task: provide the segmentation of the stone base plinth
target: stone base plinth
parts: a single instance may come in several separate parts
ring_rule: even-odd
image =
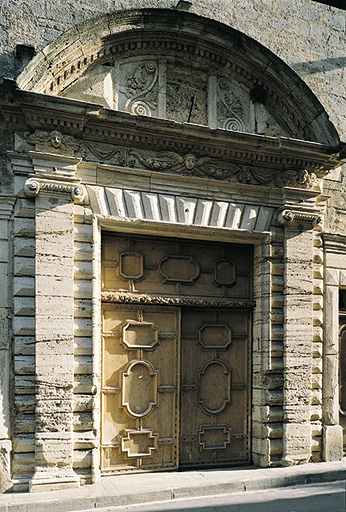
[[[80,480],[78,476],[72,469],[60,468],[53,468],[49,469],[37,469],[29,485],[29,492],[41,492],[57,490],[69,488],[80,487]]]
[[[0,493],[3,493],[12,488],[12,483],[10,473],[10,454],[12,449],[12,445],[11,441],[7,440],[0,440]]]
[[[323,460],[327,462],[333,461],[337,461],[342,460],[343,456],[343,428],[337,424],[332,426],[325,426],[323,432]]]

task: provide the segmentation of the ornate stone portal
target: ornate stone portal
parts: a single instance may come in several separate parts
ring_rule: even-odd
[[[311,91],[280,61],[267,53],[264,48],[230,29],[186,13],[173,13],[179,22],[179,44],[170,11],[161,11],[160,24],[151,10],[140,38],[136,30],[129,31],[129,18],[135,30],[143,20],[139,13],[105,18],[109,33],[101,37],[97,24],[93,43],[82,47],[81,28],[76,42],[71,34],[71,50],[59,41],[48,50],[50,59],[35,58],[18,78],[19,87],[7,80],[1,88],[0,109],[7,127],[14,135],[14,145],[8,153],[16,204],[10,229],[14,242],[13,314],[14,358],[14,406],[23,412],[13,419],[13,445],[12,477],[17,489],[43,490],[97,481],[103,472],[175,468],[193,463],[198,467],[255,462],[263,467],[339,457],[342,439],[334,402],[322,398],[329,388],[321,380],[328,380],[328,363],[323,356],[323,222],[327,198],[323,193],[323,178],[340,163],[337,134]],[[231,425],[229,412],[236,403],[241,404],[240,420]],[[296,83],[301,86],[299,99],[285,94]],[[190,398],[191,407],[179,402],[179,392]],[[209,249],[215,256],[206,261]]]

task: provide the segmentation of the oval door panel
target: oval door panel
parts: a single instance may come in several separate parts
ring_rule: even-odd
[[[136,417],[143,417],[149,414],[153,407],[157,405],[157,398],[158,394],[157,385],[157,371],[154,371],[149,362],[145,361],[134,361],[128,366],[127,371],[122,373],[122,406],[126,407],[129,414]]]
[[[198,402],[208,414],[216,414],[220,412],[225,408],[226,404],[230,402],[231,376],[231,372],[221,360],[209,360],[203,365],[202,369],[198,371]]]

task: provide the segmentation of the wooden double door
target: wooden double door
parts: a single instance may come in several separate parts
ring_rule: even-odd
[[[250,463],[250,358],[249,354],[250,344],[251,308],[222,306],[222,301],[198,307],[198,299],[189,301],[192,305],[171,305],[160,304],[142,305],[134,290],[117,292],[117,303],[113,303],[106,271],[104,275],[103,288],[109,292],[102,297],[111,300],[102,304],[102,377],[101,470],[106,473],[146,470],[163,470],[187,467],[212,467]],[[127,268],[128,275],[138,275],[129,264]],[[129,252],[133,260],[136,256],[133,246]],[[128,297],[129,304],[120,303],[124,296]],[[117,263],[117,272],[124,275]],[[167,302],[174,302],[171,295]],[[141,274],[146,274],[142,265]]]

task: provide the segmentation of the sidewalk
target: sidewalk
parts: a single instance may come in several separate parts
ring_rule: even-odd
[[[271,468],[238,468],[214,470],[152,473],[113,476],[103,478],[102,483],[71,489],[30,494],[26,493],[10,493],[0,495],[0,512],[66,512],[113,506],[121,506],[138,503],[169,500],[180,498],[223,494],[297,485],[346,480],[346,460],[339,462],[309,464],[291,467]]]

